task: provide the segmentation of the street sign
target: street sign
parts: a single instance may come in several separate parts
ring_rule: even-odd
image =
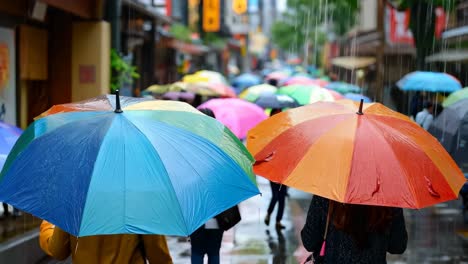
[[[204,0],[203,3],[203,30],[206,32],[218,32],[220,29],[220,0]]]
[[[240,15],[246,12],[248,7],[248,0],[235,0],[233,1],[233,5],[232,7],[234,12]]]

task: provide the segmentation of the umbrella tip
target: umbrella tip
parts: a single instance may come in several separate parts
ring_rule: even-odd
[[[115,91],[116,101],[116,108],[114,112],[117,113],[121,113],[123,112],[121,108],[120,101],[120,99],[119,90],[117,90]]]
[[[361,99],[360,102],[360,104],[358,112],[356,112],[356,114],[361,115],[363,115],[363,111],[362,113],[363,109],[363,105],[364,99]]]

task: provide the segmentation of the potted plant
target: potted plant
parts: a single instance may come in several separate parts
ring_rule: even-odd
[[[115,49],[111,49],[111,81],[110,85],[112,94],[117,90],[121,90],[121,95],[131,96],[132,94],[131,84],[133,84],[134,79],[139,79],[140,75],[137,71],[137,67],[126,61],[124,57],[119,54]]]

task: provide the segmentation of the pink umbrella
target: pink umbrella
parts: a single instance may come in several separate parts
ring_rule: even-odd
[[[322,89],[326,89],[334,98],[336,100],[344,99],[345,97],[341,94],[333,90],[324,88]]]
[[[263,109],[260,107],[254,104],[241,99],[233,98],[224,98],[220,99],[212,99],[199,106],[198,109],[205,108],[211,109],[214,113],[217,119],[231,130],[238,138],[242,139],[246,137],[248,131],[262,121],[268,118]]]
[[[316,85],[321,87],[325,87],[328,83],[327,81],[319,79],[313,79],[306,77],[302,76],[298,76],[296,77],[292,77],[286,80],[285,81],[283,85],[283,86],[292,85],[297,85],[295,84],[302,85]]]
[[[265,78],[265,80],[275,80],[280,81],[278,80],[284,79],[290,76],[286,73],[281,71],[274,71],[276,72],[269,73]]]

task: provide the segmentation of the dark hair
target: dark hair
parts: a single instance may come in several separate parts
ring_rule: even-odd
[[[276,87],[278,85],[278,81],[275,79],[270,79],[269,81],[268,79],[268,84],[269,84]]]
[[[270,115],[271,116],[272,116],[282,112],[282,109],[280,108],[273,108],[272,110],[271,108]]]
[[[370,246],[368,239],[370,233],[384,233],[389,226],[395,214],[394,208],[388,207],[346,204],[330,201],[330,204],[333,217],[333,223],[335,228],[349,234],[353,239],[360,250]]]
[[[430,101],[426,101],[424,104],[424,108],[428,109],[429,108],[433,107],[433,103]]]
[[[203,108],[199,109],[199,111],[208,116],[213,117],[211,118],[216,118],[214,113],[211,109],[207,108]]]

